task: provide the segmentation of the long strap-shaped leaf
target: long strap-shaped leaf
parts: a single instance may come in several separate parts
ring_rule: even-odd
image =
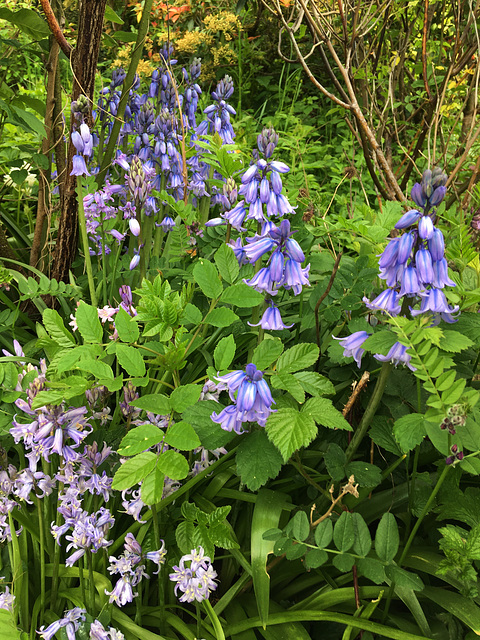
[[[251,562],[253,574],[253,583],[261,624],[265,630],[268,620],[270,593],[270,578],[266,570],[267,557],[273,550],[273,542],[262,539],[264,532],[270,529],[278,527],[281,514],[286,506],[288,497],[284,494],[266,489],[261,489],[258,493],[252,520],[251,535]]]

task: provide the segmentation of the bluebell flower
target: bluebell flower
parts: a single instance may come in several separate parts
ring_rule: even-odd
[[[410,232],[403,235],[400,239],[398,246],[397,263],[406,263],[410,256],[414,243],[415,238],[414,233]]]
[[[424,284],[431,284],[434,279],[434,273],[432,260],[430,252],[426,249],[421,249],[417,251],[415,258],[417,271],[419,278],[420,282]]]
[[[176,583],[175,588],[175,594],[181,591],[180,602],[191,602],[195,601],[200,602],[205,599],[208,599],[211,592],[217,588],[215,580],[217,575],[211,563],[211,559],[205,555],[204,550],[201,546],[197,549],[193,549],[191,553],[184,556],[180,559],[179,565],[173,567],[173,573],[169,574],[170,580]],[[187,567],[186,563],[191,563]]]
[[[294,326],[294,322],[290,325],[284,325],[279,309],[274,304],[271,300],[269,305],[263,314],[261,319],[258,323],[254,324],[248,322],[249,325],[253,327],[256,326],[261,326],[265,330],[274,330],[276,331],[285,329],[289,329]]]
[[[416,223],[422,215],[420,211],[416,210],[411,210],[406,212],[395,225],[395,229],[404,229]]]
[[[353,357],[359,368],[361,365],[361,359],[364,352],[362,345],[371,334],[365,331],[358,331],[345,338],[337,338],[333,335],[334,339],[341,341],[338,343],[344,348],[343,357]]]
[[[308,277],[310,267],[310,263],[306,268],[302,268],[300,263],[291,259],[287,259],[285,263],[284,278],[282,284],[285,289],[292,289],[295,296],[301,293],[303,286],[309,286],[310,284]]]
[[[234,430],[239,432],[241,422],[256,422],[261,426],[265,426],[267,418],[273,410],[272,405],[274,401],[267,383],[263,377],[263,372],[258,370],[254,364],[247,364],[245,372],[238,370],[216,378],[219,383],[227,387],[230,398],[234,403],[231,409],[227,407],[219,414],[212,412],[211,419],[215,422],[220,424],[222,428],[229,431]]]
[[[6,586],[4,592],[0,594],[0,609],[4,609],[13,612],[14,608],[15,595],[11,594],[8,586]],[[4,578],[0,578],[2,580]]]
[[[401,309],[400,305],[398,302],[399,296],[396,290],[389,288],[380,294],[372,301],[365,297],[362,299],[368,308],[374,311],[378,310],[386,312],[393,316],[398,315]]]
[[[439,229],[435,227],[432,236],[428,240],[428,248],[432,257],[432,261],[437,261],[441,260],[444,256],[445,246],[443,233]]]
[[[458,312],[459,306],[450,307],[442,290],[437,288],[432,288],[424,292],[420,293],[421,301],[421,305],[420,310],[410,310],[413,317],[429,311],[435,314],[440,314],[443,319],[450,319],[446,321],[453,322],[453,314]]]
[[[405,269],[403,274],[399,297],[401,297],[405,295],[409,297],[415,296],[424,288],[419,281],[416,268],[411,265]]]
[[[87,177],[91,175],[88,170],[85,161],[84,156],[77,154],[72,157],[72,170],[70,175],[81,176],[86,175]]]
[[[60,629],[64,628],[67,636],[68,640],[75,640],[76,631],[80,628],[81,624],[86,620],[86,610],[76,607],[75,608],[64,612],[64,617],[52,623],[46,629],[43,625],[37,632],[43,640],[52,640],[52,639]]]
[[[164,232],[168,232],[172,230],[176,225],[174,220],[173,218],[169,216],[165,216],[161,223],[160,224],[161,227]]]
[[[442,258],[441,260],[433,262],[433,274],[432,283],[434,287],[439,288],[443,288],[446,286],[456,286],[456,284],[448,275],[448,265],[446,259]]]
[[[375,353],[374,358],[381,362],[390,362],[396,366],[399,364],[407,365],[410,370],[414,371],[417,369],[410,364],[411,356],[406,353],[407,347],[397,342],[391,347],[386,357]]]
[[[434,227],[432,219],[427,215],[420,217],[418,228],[418,234],[421,239],[427,240],[431,238],[434,232]]]

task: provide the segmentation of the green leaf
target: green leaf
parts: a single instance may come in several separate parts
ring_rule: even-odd
[[[335,443],[330,443],[324,456],[324,460],[329,474],[334,482],[342,481],[346,474],[345,468],[347,460],[345,453],[341,447]]]
[[[405,453],[414,449],[417,445],[421,443],[426,435],[426,422],[424,416],[421,414],[414,413],[403,416],[396,421],[393,428],[394,435],[401,449]]]
[[[142,356],[137,348],[135,347],[118,343],[116,347],[116,356],[121,367],[131,376],[136,376],[143,377],[146,373],[146,367]]]
[[[333,566],[341,572],[344,573],[351,571],[353,566],[355,563],[355,559],[352,555],[348,554],[344,554],[340,555],[335,555],[332,560]]]
[[[445,351],[457,353],[463,350],[468,348],[473,345],[473,341],[465,335],[463,335],[457,331],[448,330],[444,330],[443,335],[441,339],[439,344],[440,348]]]
[[[162,394],[147,394],[131,402],[130,405],[159,415],[167,415],[172,411],[170,399]]]
[[[115,473],[112,484],[112,488],[118,490],[123,490],[128,489],[133,486],[144,480],[153,469],[157,461],[157,456],[152,452],[144,452],[123,462],[120,467]]]
[[[203,317],[201,312],[194,304],[188,303],[183,310],[182,321],[183,324],[192,324],[197,325],[201,323]]]
[[[373,335],[366,339],[362,346],[365,350],[382,355],[387,355],[390,349],[397,340],[396,334],[388,330],[382,330],[373,334]]]
[[[264,302],[264,296],[259,292],[242,282],[226,288],[222,294],[221,299],[223,303],[231,304],[241,308],[252,308]]]
[[[422,592],[422,597],[426,597],[450,613],[457,618],[474,632],[477,636],[480,635],[480,609],[476,603],[471,599],[463,596],[448,589],[437,587],[426,586]]]
[[[362,558],[357,561],[357,565],[359,570],[362,575],[376,584],[381,584],[386,581],[385,570],[383,563],[376,559],[372,558]]]
[[[331,518],[329,517],[319,523],[316,528],[314,536],[315,540],[315,544],[321,549],[325,548],[329,545],[333,538],[333,524]]]
[[[124,24],[124,22],[120,16],[114,11],[112,7],[107,4],[105,8],[105,12],[104,17],[105,21],[108,21],[117,24]]]
[[[86,360],[81,360],[76,364],[75,369],[88,372],[95,376],[98,379],[108,379],[113,380],[114,377],[113,372],[111,367],[105,363],[99,360],[91,359],[84,359]]]
[[[314,439],[317,434],[317,428],[313,419],[308,415],[289,408],[283,408],[274,413],[270,414],[266,424],[266,431],[269,438],[280,451],[286,463],[291,455],[300,448],[306,446]]]
[[[139,337],[139,328],[137,323],[121,306],[115,316],[115,328],[121,341],[129,343],[136,342]]]
[[[395,583],[398,587],[410,589],[416,591],[420,591],[424,589],[424,584],[418,575],[407,571],[395,565],[387,565],[385,568],[385,573],[388,579]]]
[[[307,516],[304,511],[298,511],[295,515],[291,522],[292,530],[293,537],[297,540],[302,542],[306,540],[310,533],[310,524]]]
[[[352,514],[352,518],[354,529],[354,540],[353,551],[358,555],[363,556],[367,556],[371,549],[372,545],[371,536],[367,525],[361,514],[354,512]]]
[[[205,323],[219,328],[228,327],[240,318],[230,309],[225,307],[221,307],[214,309],[208,313],[205,319]]]
[[[141,487],[141,500],[147,505],[152,505],[161,501],[163,494],[165,476],[161,471],[158,465],[156,465],[153,470],[144,480]]]
[[[390,512],[386,512],[382,517],[378,526],[375,538],[375,551],[380,560],[387,562],[391,562],[394,558],[398,551],[399,545],[399,533],[397,523],[395,517]]]
[[[319,424],[325,427],[350,431],[353,430],[351,426],[343,416],[341,412],[334,407],[330,399],[315,397],[309,399],[301,409],[302,413],[308,415]]]
[[[270,479],[277,476],[282,466],[282,458],[280,454],[273,444],[269,441],[264,430],[259,431],[255,431],[242,439],[236,454],[237,471],[240,476],[243,483],[252,491],[256,491]]]
[[[148,449],[164,440],[164,433],[157,427],[151,424],[145,424],[130,430],[122,440],[118,452],[123,458],[123,456],[133,456],[147,450]]]
[[[358,461],[351,462],[346,465],[345,470],[347,477],[354,475],[355,479],[361,486],[372,487],[372,488],[380,484],[382,479],[381,473],[381,469],[375,465]]]
[[[76,320],[80,333],[86,342],[97,344],[102,343],[103,335],[103,330],[98,316],[98,312],[96,308],[81,301],[76,312]]]
[[[62,347],[69,348],[75,346],[75,339],[71,333],[66,328],[61,317],[56,310],[47,308],[44,311],[42,315],[43,323],[48,333],[53,340]]]
[[[318,346],[311,343],[301,343],[292,347],[280,356],[277,363],[277,373],[293,373],[301,370],[313,365],[317,361],[319,354],[319,350]]]
[[[176,388],[172,393],[170,397],[170,402],[173,410],[179,413],[183,413],[188,407],[194,406],[198,402],[202,390],[202,386],[193,384],[187,384]]]
[[[203,447],[210,450],[225,446],[232,438],[233,434],[222,429],[219,424],[213,422],[211,418],[212,412],[220,413],[223,408],[223,406],[216,402],[211,400],[200,401],[194,406],[188,408],[184,411],[182,416],[184,420],[191,424],[198,436]]]
[[[194,546],[193,538],[195,529],[195,525],[192,521],[184,520],[177,525],[175,532],[175,536],[176,542],[182,554],[189,554]]]
[[[305,391],[306,392],[313,396],[322,395],[333,395],[335,392],[335,386],[326,377],[312,371],[304,371],[293,374],[295,378],[299,381]]]
[[[2,608],[0,610],[0,637],[4,640],[22,640],[22,635],[19,629],[16,627],[14,613],[6,609]]]
[[[47,24],[35,10],[25,8],[15,12],[3,7],[0,11],[0,19],[6,20],[18,27],[27,35],[34,40],[39,40],[47,37],[50,33],[49,28]]]
[[[239,265],[231,246],[223,242],[215,254],[214,259],[221,276],[225,280],[230,284],[239,276]]]
[[[278,338],[274,338],[272,339],[264,339],[254,350],[252,358],[252,363],[260,370],[265,370],[280,356],[283,351],[283,342]]]
[[[312,569],[318,568],[324,564],[328,561],[328,554],[325,550],[321,549],[310,549],[305,556],[304,565],[307,570]]]
[[[214,357],[215,367],[220,371],[227,369],[231,364],[235,355],[236,347],[235,341],[233,335],[229,335],[219,341],[214,351]]]
[[[223,286],[219,278],[218,272],[215,266],[209,261],[201,258],[196,264],[193,270],[194,281],[197,283],[204,294],[208,298],[215,299],[219,298],[223,290]]]
[[[339,519],[335,524],[333,534],[333,538],[336,548],[343,553],[349,550],[355,542],[355,530],[353,522],[352,513],[345,511],[343,511]]]
[[[158,467],[165,475],[173,480],[182,480],[189,474],[189,464],[185,457],[179,453],[173,450],[167,450],[158,456]]]
[[[294,397],[297,402],[302,403],[305,401],[305,393],[301,385],[292,374],[284,374],[273,375],[270,379],[270,383],[273,388],[279,389],[283,389],[287,391]]]
[[[172,447],[184,451],[189,451],[201,446],[201,443],[199,438],[192,426],[186,422],[181,421],[172,425],[167,432],[165,438],[165,442]]]

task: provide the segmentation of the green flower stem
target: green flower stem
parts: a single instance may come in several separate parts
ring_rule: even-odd
[[[204,599],[202,603],[207,614],[211,622],[215,632],[216,640],[225,640],[225,635],[222,626],[218,617],[208,599]]]
[[[86,554],[89,574],[89,602],[90,608],[89,612],[92,616],[96,615],[95,604],[95,587],[93,571],[93,562],[91,550],[87,550]]]
[[[351,441],[346,450],[347,461],[351,461],[366,433],[374,417],[380,403],[389,376],[393,368],[391,363],[387,362],[382,365],[382,366],[375,388],[360,423],[353,436]]]
[[[142,58],[144,42],[148,32],[150,15],[152,10],[153,0],[145,0],[141,19],[138,28],[137,37],[134,49],[131,55],[131,61],[123,84],[121,97],[119,103],[115,119],[99,172],[96,178],[98,189],[104,184],[105,177],[114,153],[124,116],[125,109],[129,96],[130,91],[133,85],[137,68],[140,60]]]
[[[39,614],[40,618],[43,618],[43,613],[45,605],[45,532],[42,506],[42,501],[38,496],[36,499],[39,531],[40,549],[40,587],[41,591],[40,596],[40,609]]]
[[[85,560],[85,556],[79,559],[79,577],[82,602],[86,604],[86,596],[85,585],[84,576]]]
[[[61,550],[61,546],[55,543],[54,547],[53,558],[52,581],[50,603],[56,603],[58,591],[59,575],[60,554]],[[61,522],[62,516],[57,509],[56,521],[55,525],[59,526]],[[59,483],[58,490],[58,495],[60,495],[63,491],[64,486],[63,483]]]
[[[83,203],[83,199],[82,176],[77,176],[77,189],[79,213],[78,218],[80,235],[84,253],[85,265],[90,293],[91,305],[97,308],[97,301],[90,253],[87,234],[84,208]]]
[[[405,558],[409,551],[416,534],[423,520],[429,511],[435,498],[439,491],[448,473],[453,466],[454,465],[445,465],[443,470],[438,479],[436,484],[425,505],[410,534],[397,564],[401,567]],[[386,603],[382,618],[382,623],[386,619],[395,588],[395,583],[393,582],[390,586],[387,595]]]

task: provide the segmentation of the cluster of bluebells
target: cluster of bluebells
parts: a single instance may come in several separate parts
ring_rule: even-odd
[[[275,404],[269,387],[263,376],[263,372],[258,370],[254,364],[250,363],[246,367],[245,371],[237,370],[222,376],[217,377],[217,390],[227,390],[233,404],[227,406],[218,414],[214,411],[211,416],[212,420],[220,425],[222,429],[239,434],[244,432],[243,425],[247,422],[254,422],[263,427],[273,410],[271,405]]]
[[[365,297],[364,301],[368,309],[395,316],[408,310],[413,317],[426,314],[431,318],[433,324],[437,324],[442,320],[448,323],[456,322],[459,306],[450,307],[443,291],[446,286],[456,286],[448,275],[448,267],[445,255],[445,242],[441,230],[435,226],[436,208],[445,197],[447,176],[438,168],[432,171],[425,170],[421,183],[416,183],[412,189],[411,196],[418,208],[407,211],[400,219],[394,227],[399,230],[406,230],[403,234],[391,240],[379,258],[380,278],[386,281],[387,288],[372,301]],[[340,340],[340,345],[344,347],[344,356],[353,356],[360,368],[363,351],[362,345],[371,334],[365,331],[358,331],[353,334]],[[410,357],[405,346],[397,342],[392,347],[386,356],[375,355],[376,359],[383,362],[401,363],[414,370],[410,363]],[[414,308],[418,303],[421,308]]]
[[[197,549],[193,549],[190,554],[185,555],[179,560],[179,565],[173,567],[173,573],[169,574],[169,579],[175,583],[175,594],[182,593],[179,599],[180,602],[191,602],[195,601],[200,602],[209,598],[211,592],[218,588],[215,579],[218,575],[213,568],[210,557],[206,556],[204,550],[201,546]]]
[[[75,609],[66,610],[63,617],[52,623],[47,627],[42,626],[38,632],[37,632],[42,640],[52,640],[62,628],[68,640],[75,640],[76,636],[76,632],[85,627],[86,623],[86,610],[78,607],[73,608]],[[105,629],[104,625],[98,620],[94,620],[91,624],[88,633],[88,637],[84,634],[81,636],[92,640],[124,640],[124,634],[112,627]]]
[[[298,242],[293,238],[289,220],[283,216],[292,214],[294,210],[283,193],[283,185],[281,175],[289,172],[289,167],[283,162],[271,158],[278,143],[278,135],[272,128],[265,128],[257,139],[257,148],[254,152],[252,162],[241,177],[241,185],[237,193],[244,198],[233,206],[236,190],[227,184],[220,199],[223,210],[221,217],[208,222],[206,226],[214,226],[227,223],[234,229],[240,232],[246,232],[249,221],[257,225],[257,231],[253,237],[239,237],[230,244],[240,265],[248,264],[255,265],[256,271],[252,277],[244,280],[246,284],[266,295],[266,309],[257,325],[266,330],[280,330],[293,327],[283,323],[279,309],[274,303],[272,298],[282,289],[292,291],[294,295],[298,295],[304,286],[309,286],[309,266],[302,267],[305,256]],[[261,265],[266,256],[266,266]]]
[[[200,197],[213,195],[211,206],[216,204],[217,187],[212,187],[214,193],[209,194],[207,189],[210,167],[203,159],[206,152],[195,143],[204,136],[217,133],[225,144],[232,143],[235,136],[230,118],[236,112],[228,102],[233,93],[233,83],[229,75],[220,81],[212,95],[213,103],[205,109],[203,119],[197,124],[198,99],[202,92],[198,83],[201,70],[201,60],[195,57],[188,69],[183,68],[177,85],[172,73],[177,60],[172,59],[173,50],[170,45],[162,50],[163,59],[168,60],[169,70],[163,66],[153,72],[150,84],[144,94],[138,76],[130,90],[118,141],[118,150],[105,188],[85,199],[87,230],[92,243],[91,253],[97,255],[109,254],[114,241],[124,246],[127,233],[138,238],[137,247],[130,241],[131,271],[138,266],[143,247],[142,230],[144,216],[153,216],[156,227],[167,233],[175,226],[175,221],[169,213],[165,203],[154,193],[164,189],[177,200],[186,199],[185,188],[194,200]],[[79,176],[98,172],[93,155],[93,148],[98,146],[100,155],[110,137],[118,109],[125,72],[117,68],[113,73],[111,84],[102,90],[97,110],[94,115],[96,131],[91,132],[85,121],[89,103],[84,104],[83,95],[72,106],[76,124],[71,138],[76,150],[72,174]],[[188,180],[184,174],[182,147],[188,140],[194,151],[187,160]],[[119,219],[117,212],[123,213],[124,225],[116,230],[114,218]],[[111,201],[112,194],[119,197],[116,206]],[[120,181],[123,173],[124,184],[113,184]],[[215,174],[215,179],[222,179],[221,175]],[[191,233],[191,244],[196,242]],[[115,176],[117,169],[122,173]]]
[[[166,551],[163,540],[161,549],[150,552],[143,552],[142,547],[131,533],[127,533],[124,544],[124,553],[118,558],[111,555],[109,559],[111,564],[108,568],[109,574],[120,576],[111,592],[105,591],[106,595],[110,596],[109,602],[122,606],[132,601],[138,594],[133,590],[145,576],[148,580],[149,576],[145,571],[145,561],[150,560],[158,566],[158,570],[154,574],[158,573],[161,565],[165,562]]]

